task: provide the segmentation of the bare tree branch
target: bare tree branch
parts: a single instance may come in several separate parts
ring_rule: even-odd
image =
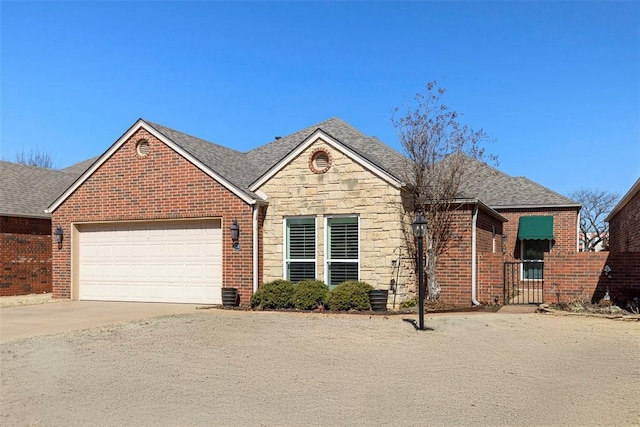
[[[608,224],[604,220],[609,213],[618,202],[620,195],[600,190],[582,189],[578,190],[573,192],[568,196],[582,204],[582,209],[580,215],[580,239],[584,245],[584,251],[595,251],[600,247],[607,250],[608,244]]]
[[[458,233],[454,216],[461,205],[459,201],[462,190],[473,177],[474,172],[483,162],[490,161],[495,162],[496,158],[486,154],[483,144],[489,141],[487,136],[483,130],[475,131],[459,122],[460,114],[443,104],[440,99],[446,93],[435,81],[427,84],[425,94],[418,93],[412,102],[401,109],[396,107],[392,120],[398,134],[404,153],[408,159],[408,165],[404,179],[410,192],[414,210],[422,212],[428,223],[425,270],[428,288],[428,298],[434,300],[439,297],[440,289],[435,276],[436,267],[439,256],[445,253],[449,244]]]
[[[24,148],[16,154],[16,162],[22,164],[31,166],[35,166],[50,169],[54,167],[53,162],[53,157],[50,152],[43,150],[36,146],[35,148],[31,148],[27,154]]]

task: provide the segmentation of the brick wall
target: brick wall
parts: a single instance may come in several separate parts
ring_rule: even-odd
[[[51,223],[50,219],[25,218],[17,217],[0,216],[0,296],[23,295],[33,293],[42,293],[51,292],[52,288],[51,265]]]
[[[637,192],[627,203],[609,222],[609,229],[610,243],[609,250],[612,252],[640,252],[640,192]]]
[[[587,252],[568,255],[552,255],[545,259],[545,302],[567,301],[584,296],[593,302],[599,301],[605,294],[607,290],[615,303],[624,306],[627,301],[640,296],[640,253]],[[603,272],[606,264],[612,269],[609,275]]]
[[[554,216],[554,240],[552,248],[552,253],[559,254],[572,254],[577,252],[577,220],[578,212],[576,208],[561,208],[551,209],[548,208],[544,209],[495,209],[509,221],[504,224],[504,233],[508,236],[505,243],[507,257],[512,260],[520,260],[520,242],[517,238],[518,234],[519,219],[521,216],[550,215]]]
[[[450,242],[445,253],[441,255],[438,264],[436,276],[441,288],[441,300],[447,303],[457,305],[470,305],[472,300],[471,290],[472,276],[472,231],[473,205],[465,205],[454,214],[455,238]],[[482,287],[484,283],[497,283],[501,286],[501,276],[499,281],[495,282],[492,275],[500,269],[503,258],[501,248],[501,237],[503,229],[503,222],[482,210],[479,210],[476,226],[476,250],[477,260],[476,271],[477,299],[481,301],[490,301],[486,293],[493,294]]]
[[[252,294],[253,280],[252,249],[252,208],[220,184],[141,128],[126,142],[53,213],[52,227],[62,226],[65,236],[71,236],[71,223],[76,222],[87,222],[198,218],[209,217],[222,218],[223,254],[223,287],[238,287],[242,304],[247,304]],[[53,254],[53,298],[72,298],[70,239],[66,239],[60,251],[54,243]],[[233,251],[229,230],[232,220],[236,218],[241,230],[240,237],[241,251]],[[150,151],[146,157],[139,157],[136,152],[136,142],[145,138],[149,143]]]

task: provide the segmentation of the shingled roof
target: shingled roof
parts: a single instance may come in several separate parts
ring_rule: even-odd
[[[334,117],[260,146],[247,152],[242,152],[198,138],[158,124],[142,119],[138,122],[147,126],[187,153],[234,188],[248,200],[260,200],[260,197],[251,190],[251,186],[269,173],[284,159],[311,136],[315,131],[320,130],[375,166],[401,182],[405,180],[408,163],[407,157],[375,138],[365,135],[339,118]],[[479,200],[491,208],[562,206],[580,207],[578,203],[524,177],[512,177],[475,160],[474,169],[478,172],[464,189],[461,198]],[[68,188],[78,176],[89,169],[97,161],[105,161],[104,157],[90,159],[60,171],[47,171],[61,174],[51,181],[60,183],[61,187],[50,188],[54,196],[47,195],[46,199],[52,202]],[[46,193],[45,188],[41,187],[38,192]],[[70,175],[69,181],[62,178]],[[59,198],[55,203],[60,203],[63,198]],[[29,182],[43,182],[35,179]],[[67,182],[66,187],[61,182]]]
[[[303,129],[285,137],[278,139],[249,151],[247,155],[249,160],[254,166],[255,175],[254,181],[266,173],[281,160],[284,158],[315,131],[319,129],[326,133],[359,155],[399,180],[403,180],[403,172],[406,167],[407,159],[401,154],[376,138],[365,135],[339,118],[335,117]]]
[[[553,206],[580,207],[580,203],[553,191],[525,177],[514,177],[506,174],[484,163],[470,159],[474,175],[463,189],[463,197],[472,197],[482,201],[493,209],[500,209],[520,207],[548,207]]]
[[[51,214],[46,214],[45,210],[53,200],[73,183],[78,178],[77,174],[56,170],[8,162],[0,161],[0,206],[0,215],[42,218],[49,218]]]

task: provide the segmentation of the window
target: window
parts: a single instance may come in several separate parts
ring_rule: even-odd
[[[346,280],[359,280],[359,226],[358,217],[332,217],[327,219],[327,229],[326,282],[330,286],[335,286]]]
[[[315,218],[290,218],[286,219],[285,256],[285,263],[286,279],[295,283],[303,280],[316,278],[316,235]]]
[[[523,278],[526,279],[543,279],[544,252],[550,252],[550,240],[522,240]]]

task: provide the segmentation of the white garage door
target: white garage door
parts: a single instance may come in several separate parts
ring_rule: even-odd
[[[221,304],[222,270],[222,234],[219,220],[204,221],[182,221],[96,225],[80,225],[79,230],[79,299],[86,300],[199,303],[204,304]]]

